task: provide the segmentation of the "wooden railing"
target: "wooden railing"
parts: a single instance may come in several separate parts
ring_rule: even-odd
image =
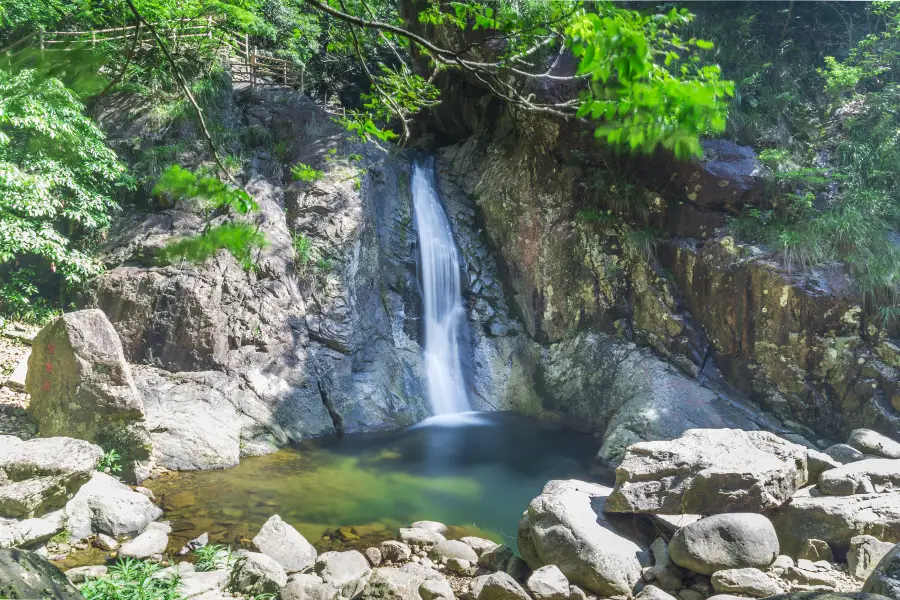
[[[205,38],[219,45],[217,51],[230,65],[233,81],[248,83],[252,86],[287,85],[303,91],[305,82],[305,65],[259,53],[256,46],[252,46],[246,34],[240,36],[226,30],[217,30],[224,35],[214,35],[216,21],[208,16],[205,20],[181,21],[175,26],[166,27],[163,23],[156,26],[160,36],[171,43],[171,50],[176,54],[183,50],[182,41],[194,38]],[[35,32],[0,50],[0,55],[16,52],[29,45],[36,45],[42,53],[49,51],[64,51],[89,45],[93,47],[100,43],[134,40],[134,35],[139,35],[138,42],[141,49],[152,47],[154,43],[150,35],[141,30],[135,32],[137,25],[115,28],[85,31],[71,31]]]

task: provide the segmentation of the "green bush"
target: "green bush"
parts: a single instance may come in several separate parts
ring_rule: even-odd
[[[13,74],[0,68],[0,286],[3,295],[0,302],[8,314],[32,317],[29,307],[40,307],[34,280],[15,273],[29,260],[29,268],[70,283],[79,283],[99,273],[103,266],[90,255],[88,247],[108,228],[112,211],[118,208],[113,196],[118,189],[133,186],[124,166],[105,144],[105,136],[83,112],[83,106],[76,96],[57,79],[46,77],[33,70],[24,70]]]
[[[86,600],[183,600],[183,596],[177,591],[182,578],[177,573],[167,577],[157,576],[162,567],[156,563],[142,561],[127,557],[120,560],[110,568],[107,575],[96,579],[90,579],[78,588]]]

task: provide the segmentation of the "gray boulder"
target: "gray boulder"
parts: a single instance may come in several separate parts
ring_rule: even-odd
[[[317,555],[315,548],[293,527],[283,521],[279,515],[273,515],[266,522],[257,535],[253,538],[253,542],[261,552],[275,559],[285,570],[288,574],[301,571],[315,564]]]
[[[892,459],[900,459],[900,442],[894,440],[886,436],[871,430],[865,429],[857,429],[852,431],[847,444],[865,454]]]
[[[508,546],[504,544],[486,552],[479,557],[478,566],[490,571],[505,571],[509,561],[513,558],[514,554],[513,550]]]
[[[187,598],[195,599],[209,597],[204,594],[222,594],[223,590],[226,588],[230,578],[230,571],[223,569],[219,570],[207,571],[186,570],[185,566],[191,563],[181,563],[175,566],[180,571],[181,581],[178,587],[178,592]]]
[[[381,565],[383,561],[383,557],[382,553],[380,549],[375,547],[369,547],[364,551],[364,555],[365,555],[369,563],[373,567],[377,567]]]
[[[832,549],[836,558],[841,561],[846,555],[852,538],[859,535],[872,535],[885,542],[900,543],[900,494],[873,494],[846,496],[829,496],[821,494],[816,488],[808,487],[795,494],[791,501],[769,514],[770,518],[777,532],[782,552],[793,557],[798,557],[808,539],[819,539],[827,543]]]
[[[460,539],[460,540],[474,550],[479,557],[483,555],[484,553],[497,548],[500,544],[487,539],[476,537],[468,536]]]
[[[807,480],[806,448],[786,441],[768,432],[725,429],[696,429],[687,431],[679,438],[669,441],[645,442],[629,447],[623,462],[616,470],[616,486],[607,503],[606,511],[675,514],[695,513],[708,514],[731,512],[761,512],[784,504]]]
[[[765,516],[754,514],[732,513],[711,516],[687,525],[676,532],[669,544],[669,555],[676,564],[693,572],[710,575],[720,570],[753,567],[763,569],[768,568],[779,554],[779,543],[775,528]]]
[[[291,575],[287,584],[282,590],[281,595],[281,600],[335,600],[339,595],[338,590],[326,583],[317,575],[309,573]]]
[[[470,590],[470,594],[473,600],[530,600],[526,591],[509,575],[505,573],[492,573],[494,574],[484,575],[475,578],[471,581]]]
[[[372,572],[368,562],[363,554],[355,550],[343,552],[326,552],[318,556],[315,562],[315,572],[323,579],[325,583],[337,589],[343,598],[353,598],[363,590]]]
[[[28,409],[42,436],[69,436],[93,442],[107,449],[115,448],[122,457],[126,477],[139,480],[150,474],[145,464],[150,457],[151,443],[145,420],[144,406],[133,380],[130,367],[125,359],[121,342],[113,326],[101,310],[90,309],[65,314],[39,332],[33,343],[25,389],[32,396]]]
[[[813,562],[809,560],[799,559],[796,565],[788,569],[782,577],[794,587],[804,586],[800,589],[836,589],[841,586],[841,581],[838,577],[837,573],[832,569],[831,564],[824,561]]]
[[[66,512],[62,509],[46,514],[41,517],[22,520],[0,518],[0,548],[17,547],[28,547],[45,541],[65,529],[67,520]]]
[[[884,556],[894,548],[895,544],[880,541],[875,537],[868,535],[854,536],[850,542],[850,548],[847,554],[848,571],[850,575],[861,581],[865,581],[870,576]]]
[[[900,600],[900,544],[898,544],[883,557],[867,580],[862,591],[872,594],[880,594],[888,597],[894,600]]]
[[[837,462],[843,464],[847,464],[866,459],[867,456],[855,448],[846,444],[836,444],[826,449],[824,453]]]
[[[162,514],[162,510],[151,502],[149,498],[132,490],[116,479],[104,473],[94,472],[91,478],[66,505],[66,511],[69,517],[68,528],[71,535],[76,538],[84,538],[93,533],[102,533],[115,537],[126,535],[134,536],[144,531],[148,525]]]
[[[12,436],[0,435],[0,516],[20,518],[36,517],[63,506],[91,477],[103,453],[101,448],[89,442],[65,437],[40,438],[24,441]]]
[[[287,583],[287,576],[280,564],[272,558],[262,553],[246,552],[239,558],[232,568],[229,587],[250,597],[263,594],[279,594]]]
[[[823,472],[839,467],[843,464],[827,454],[815,450],[807,449],[808,484],[812,485],[816,483]]]
[[[160,555],[164,553],[168,545],[168,535],[171,531],[171,527],[162,523],[151,523],[144,532],[132,540],[126,542],[121,545],[118,552],[120,556],[145,559],[155,555]]]
[[[764,572],[754,568],[743,568],[741,569],[730,569],[718,571],[712,575],[711,581],[715,592],[721,594],[725,593],[747,595],[759,598],[763,598],[775,595],[782,591],[775,581],[768,577]]]
[[[635,597],[639,600],[675,600],[675,597],[656,586],[652,585],[648,585]]]
[[[400,541],[412,547],[416,547],[428,551],[440,542],[445,541],[445,537],[441,534],[431,530],[415,528],[400,528],[399,533]]]
[[[427,580],[422,577],[390,567],[382,567],[374,570],[366,583],[361,596],[363,600],[420,600],[419,591],[420,585]]]
[[[527,580],[526,586],[532,597],[536,600],[567,600],[570,594],[569,583],[567,579],[557,566],[553,565],[548,565],[535,570]]]
[[[109,551],[117,549],[119,545],[118,541],[114,538],[110,536],[103,533],[98,533],[95,540],[94,545],[99,548],[105,550]]]
[[[441,579],[428,579],[419,586],[418,592],[422,600],[454,600],[455,597],[451,585],[447,580]]]
[[[848,495],[900,491],[900,460],[892,459],[868,459],[851,463],[828,471],[822,474],[818,483],[818,487],[823,494],[844,496]]]
[[[382,542],[380,548],[383,559],[387,561],[398,562],[409,560],[412,554],[410,547],[405,543],[392,540]]]
[[[630,594],[641,576],[642,568],[641,559],[645,557],[646,549],[621,534],[603,511],[611,489],[594,484],[570,480],[549,482],[541,494],[530,503],[519,524],[518,541],[519,552],[532,570],[551,564],[557,565],[570,582],[602,596]]]
[[[430,555],[438,561],[446,561],[452,558],[468,561],[469,563],[474,564],[478,562],[478,554],[470,546],[459,540],[444,540],[435,545],[430,551]]]
[[[423,520],[415,522],[410,525],[410,528],[417,529],[423,529],[435,532],[444,535],[448,532],[448,527],[442,523],[434,521]]]
[[[0,549],[0,598],[22,599],[39,598],[43,600],[83,600],[82,595],[58,568],[36,553],[18,549]]]

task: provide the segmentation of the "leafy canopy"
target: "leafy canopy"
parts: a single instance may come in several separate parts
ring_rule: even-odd
[[[376,73],[364,66],[372,91],[363,94],[363,110],[350,114],[347,125],[363,137],[391,138],[390,127],[399,122],[403,130],[399,141],[407,139],[412,117],[440,102],[434,79],[442,72],[456,71],[507,102],[513,108],[565,118],[588,118],[599,123],[595,134],[613,146],[630,151],[651,152],[661,145],[682,158],[701,155],[699,136],[725,129],[728,98],[734,94],[734,83],[723,79],[718,65],[703,63],[702,53],[713,48],[712,42],[679,36],[677,32],[694,18],[686,9],[656,15],[628,9],[611,2],[541,2],[530,0],[515,3],[427,0],[408,30],[396,25],[397,21],[378,22],[365,3],[305,1],[346,22],[344,43],[332,42],[328,48],[353,49],[365,64],[363,38],[376,46],[393,49],[396,60],[380,64]],[[427,79],[417,74],[409,55],[426,58],[433,75]],[[566,49],[580,61],[575,74],[561,66]],[[362,38],[358,30],[376,30],[380,37]]]
[[[117,189],[131,185],[124,166],[105,144],[103,132],[83,113],[83,107],[75,95],[58,80],[40,77],[35,71],[27,70],[13,74],[0,69],[0,263],[17,263],[26,257],[44,259],[70,282],[80,282],[100,272],[101,265],[85,251],[83,239],[103,232],[109,224],[109,212],[117,208],[113,195]]]

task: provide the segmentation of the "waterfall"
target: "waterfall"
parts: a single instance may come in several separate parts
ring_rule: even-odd
[[[418,235],[421,267],[420,279],[424,300],[425,340],[425,361],[429,403],[434,415],[455,414],[471,410],[462,374],[458,336],[465,313],[462,305],[459,256],[448,220],[438,196],[432,159],[414,164],[411,185],[416,230]]]

